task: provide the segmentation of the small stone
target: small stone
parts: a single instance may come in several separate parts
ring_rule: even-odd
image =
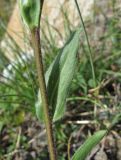
[[[94,159],[97,160],[108,160],[108,158],[105,152],[101,149],[99,152],[98,151]]]

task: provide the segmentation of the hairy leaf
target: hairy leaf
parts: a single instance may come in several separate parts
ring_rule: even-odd
[[[47,91],[49,101],[50,111],[54,122],[55,121],[59,119],[64,115],[66,99],[71,83],[76,67],[77,63],[77,54],[79,46],[80,29],[79,29],[73,33],[68,41],[60,51],[46,73],[45,78],[46,79]],[[42,119],[43,115],[40,91],[39,93],[38,100],[36,104],[36,109],[39,119]]]
[[[72,158],[72,160],[85,160],[88,155],[91,151],[101,140],[106,134],[107,132],[107,130],[102,130],[95,133],[95,134],[88,138],[85,142],[75,153]]]

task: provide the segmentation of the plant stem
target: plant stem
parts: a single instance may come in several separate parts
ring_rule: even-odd
[[[47,134],[48,144],[48,148],[50,156],[50,160],[57,160],[56,153],[56,151],[54,143],[54,139],[52,125],[52,120],[49,115],[49,109],[47,93],[46,88],[44,73],[42,59],[41,47],[40,42],[40,34],[39,27],[31,31],[31,37],[34,50],[36,64],[38,77],[39,85],[40,90],[41,94],[42,101],[44,113],[45,119],[45,125]]]
[[[96,88],[96,78],[95,73],[94,66],[92,58],[92,53],[90,45],[88,36],[84,22],[82,16],[79,6],[79,5],[77,0],[74,0],[76,5],[77,10],[79,14],[80,19],[82,24],[82,26],[86,39],[89,52],[89,57],[92,70],[93,82],[94,80],[94,82]]]

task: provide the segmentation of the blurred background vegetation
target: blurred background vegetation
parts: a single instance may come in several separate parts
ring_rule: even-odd
[[[78,64],[76,73],[73,80],[70,93],[67,100],[67,109],[64,118],[55,124],[56,128],[56,132],[57,148],[59,152],[59,159],[62,160],[68,159],[67,148],[70,149],[70,154],[72,155],[76,149],[83,143],[87,136],[98,130],[103,129],[110,125],[113,118],[121,109],[121,17],[121,9],[116,0],[111,0],[107,8],[101,8],[96,3],[93,8],[94,14],[92,18],[85,21],[86,28],[90,43],[92,53],[91,57],[93,62],[96,79],[96,85],[95,85],[92,74],[92,68],[90,64],[90,58],[87,42],[83,30],[81,34],[80,48],[78,58]],[[33,55],[29,56],[15,44],[17,43],[11,40],[15,48],[11,48],[17,55],[15,63],[11,63],[9,59],[5,56],[4,51],[0,48],[1,57],[0,62],[0,160],[44,160],[48,160],[48,157],[44,125],[37,120],[35,114],[35,104],[37,101],[38,86],[36,80],[36,73]],[[63,13],[65,30],[66,35],[64,40],[60,32],[48,23],[47,24],[49,36],[44,32],[44,28],[42,28],[42,46],[44,54],[44,60],[45,70],[46,70],[59,50],[60,50],[53,35],[53,29],[62,39],[62,41],[66,41],[71,32],[77,28],[73,26],[73,23],[69,21],[68,14],[65,9]],[[89,157],[90,160],[99,160],[99,156],[104,160],[120,160],[121,150],[121,126],[119,122],[112,130],[112,132],[105,139]],[[5,0],[0,2],[0,20],[6,27],[15,3],[14,0]],[[4,37],[5,29],[0,26],[0,41]],[[102,151],[100,156],[96,153]]]
[[[0,21],[2,21],[7,25],[8,22],[13,10],[15,2],[15,0],[1,0],[0,3]],[[0,40],[1,40],[4,34],[4,31],[2,27],[0,27]]]

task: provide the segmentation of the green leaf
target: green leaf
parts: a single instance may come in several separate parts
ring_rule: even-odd
[[[91,151],[102,139],[106,134],[107,132],[107,130],[102,130],[95,133],[95,134],[88,138],[82,146],[78,149],[77,150],[74,155],[73,154],[72,160],[85,160],[88,155]]]
[[[80,31],[82,30],[78,29],[77,31],[73,32],[73,33],[68,41],[60,51],[46,73],[45,78],[46,79],[47,91],[49,102],[50,109],[53,120],[54,121],[56,121],[60,119],[64,115],[66,99],[71,83],[73,77],[77,64],[77,54],[79,46]],[[39,93],[38,100],[36,104],[36,112],[38,116],[39,119],[42,119],[43,115],[43,109],[41,100],[40,91]]]
[[[43,0],[20,0],[19,2],[21,16],[24,22],[30,29],[35,29],[33,28],[38,27],[40,19],[41,6],[43,2]]]

